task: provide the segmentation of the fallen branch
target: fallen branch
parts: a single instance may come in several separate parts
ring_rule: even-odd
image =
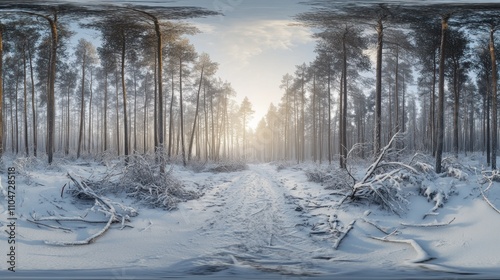
[[[102,197],[98,195],[88,186],[84,182],[80,182],[73,177],[68,173],[67,175],[71,180],[86,196],[91,197],[95,199],[96,203],[100,208],[98,211],[103,212],[106,216],[110,216],[105,226],[98,232],[83,240],[75,241],[45,241],[46,244],[53,245],[64,246],[81,245],[85,245],[89,244],[93,242],[99,237],[103,235],[111,226],[112,222],[120,222],[119,218],[122,218],[122,229],[125,217],[117,213],[112,203],[109,199]]]
[[[96,223],[106,223],[109,221],[103,220],[104,221],[94,220],[86,220],[80,217],[56,217],[52,216],[50,217],[44,217],[36,218],[35,221],[55,221],[59,222],[63,221],[74,222]]]
[[[39,225],[44,226],[49,228],[62,230],[66,232],[72,232],[72,230],[68,228],[53,226],[41,223],[40,222],[28,219],[26,219],[26,221]]]
[[[381,241],[385,242],[396,243],[402,243],[410,245],[413,247],[417,254],[417,257],[413,260],[409,262],[411,263],[421,263],[434,259],[434,258],[429,255],[416,241],[412,239],[394,240],[390,240],[386,238],[381,238],[370,236],[370,238]]]
[[[350,222],[345,232],[342,232],[341,236],[336,240],[332,248],[336,250],[339,246],[342,240],[346,237],[349,232],[353,227],[353,224],[354,226],[356,220],[354,220]]]
[[[62,241],[45,241],[45,244],[52,245],[63,246],[82,245],[86,245],[92,243],[96,239],[105,233],[110,227],[115,217],[114,215],[111,215],[109,220],[105,227],[98,232],[84,240],[78,241],[68,242]]]
[[[389,230],[380,226],[374,222],[369,220],[364,219],[360,219],[364,222],[369,224],[373,226],[383,233],[387,235],[388,235],[391,233],[388,231]]]
[[[446,226],[452,223],[456,218],[454,217],[453,219],[446,223],[435,223],[421,224],[417,224],[401,223],[401,225],[411,227],[439,227]]]

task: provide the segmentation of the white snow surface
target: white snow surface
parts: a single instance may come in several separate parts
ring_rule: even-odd
[[[307,279],[336,278],[455,278],[494,278],[500,274],[500,214],[496,212],[484,201],[479,188],[487,189],[488,184],[480,184],[482,156],[462,158],[462,164],[477,167],[477,173],[451,177],[438,177],[431,181],[433,190],[440,189],[448,196],[442,207],[438,208],[433,215],[427,215],[436,203],[420,194],[417,187],[402,187],[409,202],[407,211],[400,216],[364,201],[338,203],[343,197],[317,183],[309,182],[304,172],[308,168],[319,168],[317,164],[290,165],[278,171],[274,164],[250,164],[248,170],[229,173],[197,172],[175,165],[172,173],[189,188],[204,193],[200,198],[181,203],[177,210],[167,211],[141,204],[122,194],[105,194],[109,199],[137,208],[139,215],[130,218],[129,227],[122,228],[118,222],[92,244],[79,246],[53,246],[44,242],[73,241],[82,240],[102,229],[105,224],[42,221],[48,225],[72,230],[68,231],[36,225],[26,219],[55,216],[84,217],[88,220],[108,220],[103,214],[91,211],[94,202],[79,200],[64,192],[61,198],[62,187],[69,181],[65,173],[70,172],[79,178],[98,177],[106,172],[106,167],[97,163],[68,162],[50,167],[28,167],[24,170],[19,170],[16,179],[16,214],[18,218],[16,232],[16,273],[7,270],[7,199],[0,193],[0,254],[0,275],[2,279],[51,278],[69,279],[78,277],[126,279],[144,279],[162,277],[180,277],[185,279],[256,278],[274,279],[293,278]],[[490,202],[500,209],[500,183],[495,182],[485,193]],[[351,224],[351,228],[336,250],[332,246]],[[3,190],[7,188],[7,173],[1,175]]]

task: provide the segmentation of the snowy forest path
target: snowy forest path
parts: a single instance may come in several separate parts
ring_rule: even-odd
[[[273,167],[262,165],[250,165],[248,170],[232,174],[229,180],[213,187],[206,194],[204,200],[211,202],[205,209],[208,218],[199,229],[198,234],[199,241],[194,243],[211,242],[213,248],[207,250],[209,254],[198,259],[198,263],[204,263],[197,272],[202,274],[218,271],[236,266],[268,272],[273,271],[285,274],[298,275],[312,275],[311,271],[313,255],[325,249],[310,237],[308,232],[297,226],[301,221],[288,194],[288,190],[277,177],[277,171]]]

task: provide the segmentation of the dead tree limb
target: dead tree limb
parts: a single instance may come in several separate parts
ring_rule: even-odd
[[[53,245],[63,246],[82,245],[86,245],[94,242],[97,238],[101,236],[110,228],[112,223],[116,222],[120,222],[121,217],[122,227],[123,227],[124,220],[126,217],[117,213],[112,203],[109,199],[102,197],[98,195],[88,186],[84,182],[80,182],[68,173],[67,175],[75,185],[77,187],[86,195],[95,199],[96,203],[99,207],[98,211],[103,212],[106,216],[110,216],[105,226],[98,232],[94,234],[83,240],[75,241],[45,241],[46,244]]]

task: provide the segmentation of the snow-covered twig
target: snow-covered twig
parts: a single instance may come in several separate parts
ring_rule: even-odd
[[[410,245],[413,247],[417,254],[416,258],[415,259],[410,262],[412,263],[421,263],[434,259],[434,258],[429,255],[415,240],[411,239],[391,240],[390,240],[386,238],[382,238],[370,236],[370,238],[381,241],[385,242],[396,243],[402,243]]]
[[[347,228],[340,236],[335,242],[332,248],[336,250],[339,246],[342,240],[346,237],[349,232],[353,227],[354,223],[355,225],[356,220],[354,220],[350,222]]]
[[[454,217],[453,219],[446,223],[433,223],[421,224],[417,224],[401,223],[401,225],[411,227],[440,227],[450,225],[456,218]]]
[[[103,220],[104,221],[92,220],[86,220],[80,217],[65,217],[59,216],[61,217],[50,216],[52,217],[44,217],[36,218],[35,221],[56,221],[58,222],[63,221],[76,222],[95,223],[107,223],[107,221]]]

